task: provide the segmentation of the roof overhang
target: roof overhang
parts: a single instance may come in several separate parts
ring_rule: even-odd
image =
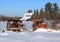
[[[24,15],[20,20],[26,21],[27,20],[31,18],[33,14],[34,13],[25,13]]]

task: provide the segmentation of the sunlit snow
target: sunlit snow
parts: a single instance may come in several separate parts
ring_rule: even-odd
[[[6,26],[6,22],[0,22],[0,42],[60,42],[60,32],[34,32],[24,31],[19,33],[13,32],[7,32],[3,33],[1,32]],[[36,29],[36,31],[37,31],[37,30]]]

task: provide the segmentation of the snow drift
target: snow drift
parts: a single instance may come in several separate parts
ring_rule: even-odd
[[[9,32],[1,33],[0,31],[0,42],[60,42],[60,32],[39,32],[38,28],[36,31],[37,32],[32,32],[26,31],[18,33],[14,32]],[[5,28],[6,24],[6,22],[0,22],[0,30],[3,30]],[[4,24],[4,25],[3,26],[3,24]],[[45,30],[44,29],[44,31],[45,31]]]

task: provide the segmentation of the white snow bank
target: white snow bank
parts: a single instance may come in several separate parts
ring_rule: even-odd
[[[34,31],[35,32],[60,32],[60,31],[53,30],[49,29],[44,29],[40,28]]]
[[[42,32],[38,33],[34,32],[23,32],[19,33],[9,33],[9,35],[5,36],[0,36],[0,42],[60,42],[60,33],[51,33],[53,32],[49,33],[45,32],[46,33]]]
[[[7,36],[9,34],[5,32],[6,33],[0,33],[1,36]]]

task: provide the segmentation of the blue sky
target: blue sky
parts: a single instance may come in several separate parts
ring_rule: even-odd
[[[0,15],[11,16],[23,16],[24,12],[25,14],[27,10],[30,9],[34,10],[35,9],[39,9],[44,8],[44,7],[47,2],[55,3],[59,4],[58,5],[60,9],[60,0],[0,0]]]

